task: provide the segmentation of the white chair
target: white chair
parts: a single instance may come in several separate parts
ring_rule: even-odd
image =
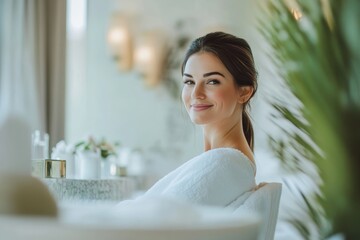
[[[251,211],[257,213],[261,217],[262,221],[259,234],[258,240],[273,240],[277,221],[282,187],[281,183],[263,183],[259,184],[257,188],[250,194],[243,204],[238,207],[234,210],[234,214],[241,214],[245,211]]]

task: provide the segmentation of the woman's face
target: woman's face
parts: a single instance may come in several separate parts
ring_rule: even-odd
[[[191,119],[194,123],[202,125],[205,124],[214,123],[235,118],[238,120],[241,115],[242,107],[240,103],[240,96],[239,89],[236,85],[233,77],[220,60],[220,59],[213,54],[208,52],[201,52],[190,56],[185,66],[183,76],[183,81],[182,100]]]

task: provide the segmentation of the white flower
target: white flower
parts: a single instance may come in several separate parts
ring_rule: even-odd
[[[70,144],[67,145],[65,141],[63,140],[61,140],[61,141],[57,143],[55,147],[53,148],[52,149],[51,157],[52,159],[61,158],[61,156],[68,155],[72,155],[74,153],[75,149],[74,145]]]

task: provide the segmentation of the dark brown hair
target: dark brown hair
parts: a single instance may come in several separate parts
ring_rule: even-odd
[[[255,93],[257,89],[257,74],[251,49],[247,41],[227,33],[221,32],[212,32],[202,37],[195,39],[191,44],[186,54],[182,65],[181,72],[183,75],[185,66],[190,56],[196,53],[203,51],[212,53],[217,56],[232,75],[237,86],[251,86],[254,90],[252,95],[246,103],[244,103],[242,118],[243,130],[248,143],[252,150],[254,149],[254,133],[248,110],[250,106],[248,102]]]

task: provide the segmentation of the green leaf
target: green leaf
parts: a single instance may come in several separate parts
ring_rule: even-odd
[[[287,169],[302,173],[307,173],[306,167],[310,163],[314,165],[321,178],[320,191],[310,198],[301,193],[301,198],[309,218],[316,225],[319,236],[329,235],[333,232],[342,232],[347,239],[360,239],[360,229],[352,222],[360,222],[360,191],[357,185],[360,181],[360,177],[356,170],[360,168],[360,149],[358,145],[360,141],[360,133],[358,126],[360,122],[360,26],[360,0],[299,0],[295,1],[304,15],[300,21],[295,20],[285,0],[269,0],[262,16],[259,20],[259,30],[272,47],[272,51],[268,53],[278,70],[278,73],[293,96],[293,102],[300,103],[293,105],[274,99],[272,106],[275,111],[273,120],[283,132],[285,137],[279,139],[269,136],[269,142],[274,152]],[[312,231],[308,227],[307,220],[289,219],[295,228],[307,239],[311,238]],[[330,12],[325,12],[323,8],[327,2],[330,7]],[[282,126],[285,120],[286,127]]]

